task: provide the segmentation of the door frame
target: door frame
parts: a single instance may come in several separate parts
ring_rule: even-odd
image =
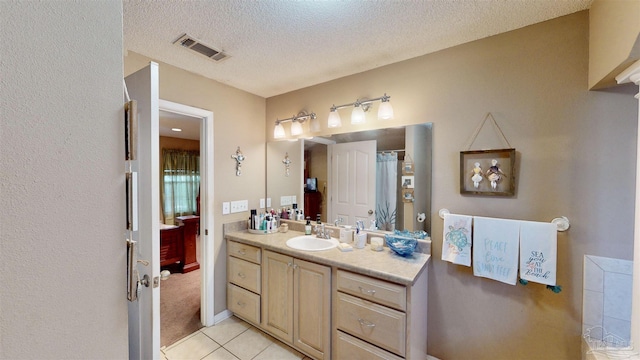
[[[214,166],[213,162],[214,156],[214,119],[212,111],[160,99],[159,104],[159,110],[202,119],[200,126],[200,228],[199,246],[201,257],[200,267],[201,271],[201,312],[200,321],[206,327],[214,325],[214,242],[213,235],[214,213],[213,209],[214,191]]]

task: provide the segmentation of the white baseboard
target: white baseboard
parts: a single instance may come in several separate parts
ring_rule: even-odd
[[[223,321],[232,316],[233,316],[233,313],[232,312],[228,310],[225,310],[219,313],[214,316],[214,325],[215,325]]]

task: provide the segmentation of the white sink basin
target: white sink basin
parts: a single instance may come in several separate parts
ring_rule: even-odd
[[[324,239],[318,238],[314,235],[305,235],[292,238],[286,241],[286,245],[291,248],[299,250],[308,251],[319,251],[326,250],[334,248],[339,244],[338,240],[332,238],[330,239]]]

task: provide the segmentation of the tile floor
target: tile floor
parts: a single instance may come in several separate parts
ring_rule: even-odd
[[[162,359],[171,360],[291,360],[312,360],[310,358],[248,324],[237,317],[233,316],[214,326],[202,329],[190,335],[167,347],[160,348]]]

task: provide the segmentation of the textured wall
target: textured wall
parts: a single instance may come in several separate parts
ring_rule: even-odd
[[[635,155],[637,120],[637,106],[632,86],[609,91],[589,92],[587,84],[588,70],[588,15],[585,11],[448,49],[432,54],[267,99],[267,122],[301,108],[316,112],[319,119],[327,119],[330,105],[352,101],[357,98],[379,96],[385,92],[390,95],[396,117],[393,122],[381,123],[374,119],[358,129],[428,122],[433,122],[432,228],[434,257],[429,269],[429,353],[444,359],[577,359],[580,355],[583,254],[630,259],[633,247]],[[541,285],[513,286],[474,276],[471,269],[441,261],[443,223],[437,214],[441,207],[456,213],[541,221],[548,221],[559,216],[568,216],[572,228],[558,238],[559,283],[564,289],[556,295]],[[459,152],[465,149],[471,135],[487,112],[492,112],[511,144],[518,152],[518,194],[511,198],[493,198],[459,195]],[[499,148],[505,146],[499,141],[491,143],[476,143],[474,148],[490,147]],[[340,131],[350,131],[355,128],[346,123]]]
[[[114,1],[61,2],[1,1],[0,12],[3,33],[1,70],[0,185],[0,255],[0,359],[32,358],[81,359],[97,358],[124,359],[128,356],[124,228],[124,179],[122,110],[122,3]]]

